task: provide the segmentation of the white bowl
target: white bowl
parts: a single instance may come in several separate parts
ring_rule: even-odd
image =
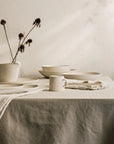
[[[45,72],[65,72],[63,73],[68,72],[70,71],[70,66],[68,65],[57,65],[59,66],[51,65],[44,65],[46,66],[42,66],[42,71]]]
[[[40,72],[39,70],[40,74],[42,74],[44,76],[48,78],[51,76],[49,75],[63,75],[63,73],[57,72],[48,72],[40,70]]]
[[[102,75],[101,73],[95,72],[85,72],[83,73],[65,73],[63,74],[65,78],[70,79],[84,80],[95,80],[99,79]]]

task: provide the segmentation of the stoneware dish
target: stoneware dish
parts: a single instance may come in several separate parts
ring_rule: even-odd
[[[101,73],[95,72],[85,72],[83,73],[65,73],[63,74],[65,78],[70,79],[84,80],[95,80],[99,79],[102,75]]]
[[[58,72],[62,73],[65,72],[63,73],[67,72],[66,73],[70,71],[70,66],[68,65],[60,65],[56,66],[52,65],[44,65],[46,66],[42,66],[42,71],[45,72]]]
[[[47,78],[48,78],[52,75],[59,75],[60,76],[64,74],[60,72],[48,72],[40,70],[39,69],[40,74]]]
[[[0,82],[16,82],[19,74],[20,68],[20,64],[18,63],[13,64],[11,63],[7,63],[3,64],[0,64]]]

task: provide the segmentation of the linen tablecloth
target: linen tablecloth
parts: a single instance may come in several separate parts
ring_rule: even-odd
[[[14,99],[9,105],[5,113],[0,121],[0,144],[114,144],[114,86],[113,82],[109,79],[107,79],[107,83],[109,82],[111,85],[111,87],[101,90],[92,91],[80,90],[66,90],[63,92],[49,92],[48,89],[42,92]],[[48,85],[48,80],[39,80],[39,85],[47,87]]]

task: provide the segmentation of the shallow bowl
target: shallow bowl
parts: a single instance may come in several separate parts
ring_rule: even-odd
[[[42,71],[45,72],[69,72],[70,70],[70,66],[68,65],[56,65],[58,66],[54,65],[44,65],[46,66],[42,66]]]

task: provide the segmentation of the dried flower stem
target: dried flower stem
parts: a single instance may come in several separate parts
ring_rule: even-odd
[[[24,38],[21,44],[23,44],[26,39],[28,36],[32,31],[35,27],[37,25],[34,25],[29,31],[25,37]]]
[[[20,38],[17,51],[14,58],[13,57],[12,63],[16,63],[16,58],[18,54],[21,41],[21,40]]]
[[[19,50],[20,45],[22,45],[25,41],[28,36],[36,26],[35,24],[29,31],[24,38],[22,42],[20,40],[17,51],[14,58],[12,59],[12,63],[15,63],[16,61],[16,60]]]
[[[5,25],[3,25],[5,33],[6,38],[8,43],[9,48],[12,60],[13,60],[13,55],[11,47],[9,41],[6,29]]]

